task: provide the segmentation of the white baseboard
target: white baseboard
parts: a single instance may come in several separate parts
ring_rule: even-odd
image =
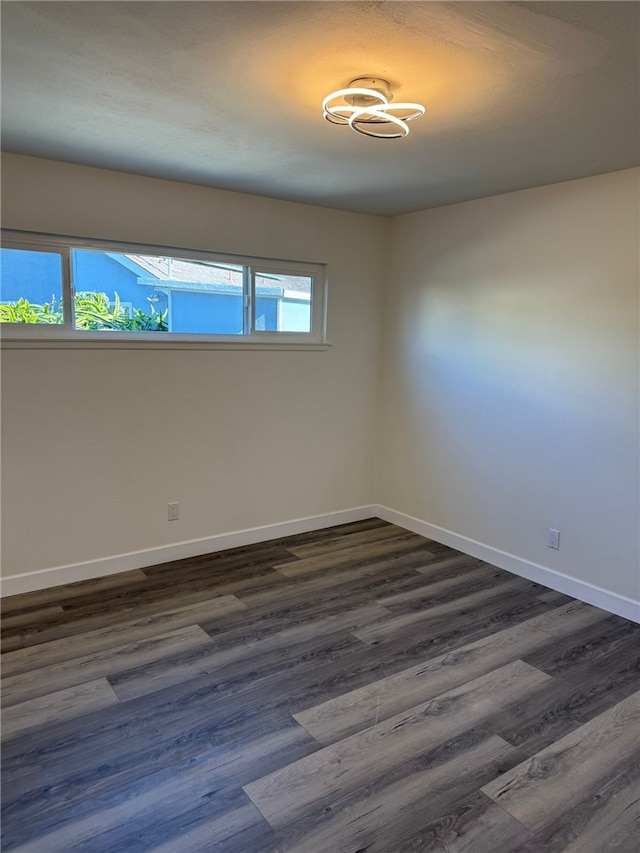
[[[85,580],[228,549],[248,545],[362,520],[376,516],[376,505],[368,505],[320,515],[296,519],[281,523],[257,527],[113,556],[80,563],[65,565],[7,577],[2,580],[0,594],[4,597]]]
[[[378,504],[375,514],[382,519],[477,558],[503,569],[602,609],[640,624],[640,602],[623,596],[508,553],[454,532]]]
[[[577,579],[414,517],[381,505],[368,505],[350,509],[222,534],[123,554],[6,577],[1,581],[1,596],[9,596],[89,579],[257,543],[357,521],[376,516],[384,520],[451,547],[513,573],[632,621],[640,623],[640,602],[634,600]]]

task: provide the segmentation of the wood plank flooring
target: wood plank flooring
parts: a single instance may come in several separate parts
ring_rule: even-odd
[[[640,853],[640,627],[377,519],[370,520],[2,600],[2,634],[2,850],[26,853],[143,853],[293,853]]]

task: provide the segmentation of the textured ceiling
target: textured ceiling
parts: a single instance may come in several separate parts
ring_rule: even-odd
[[[2,131],[5,150],[340,208],[388,215],[631,167],[639,155],[639,4],[631,2],[240,2],[6,2],[2,4]],[[405,140],[372,140],[323,121],[319,103],[328,92],[361,75],[384,76],[394,85],[396,100],[422,101],[428,110]]]

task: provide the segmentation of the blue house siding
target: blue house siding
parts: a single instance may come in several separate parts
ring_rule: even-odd
[[[53,297],[59,303],[62,298],[62,275],[61,258],[58,254],[11,249],[3,249],[0,255],[0,301],[7,303],[17,302],[22,296],[32,303],[39,304],[50,303]]]
[[[170,331],[175,332],[221,334],[243,334],[243,307],[241,295],[192,292],[173,290],[170,296]]]
[[[150,305],[148,298],[153,291],[150,287],[138,284],[138,277],[144,272],[140,267],[138,275],[131,269],[103,252],[83,250],[73,250],[73,277],[76,292],[89,291],[102,292],[106,293],[110,301],[113,301],[117,292],[121,302],[130,303],[133,308],[149,313]]]
[[[256,329],[260,331],[273,331],[277,330],[278,314],[278,299],[273,297],[261,297],[256,294],[256,302],[255,321]]]
[[[0,278],[0,299],[4,302],[15,302],[22,297],[35,304],[43,304],[51,301],[52,297],[59,301],[62,297],[62,272],[60,255],[52,253],[3,248],[1,253]],[[103,252],[73,251],[73,272],[76,291],[92,291],[105,292],[112,301],[116,291],[123,302],[130,302],[135,307],[148,312],[151,288],[137,284],[138,275]]]
[[[306,299],[295,299],[284,296],[281,300],[280,312],[281,310],[281,328],[289,332],[311,332],[311,323],[310,300]]]

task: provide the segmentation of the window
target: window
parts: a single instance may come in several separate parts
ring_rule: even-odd
[[[41,341],[182,342],[190,344],[324,345],[326,286],[324,265],[220,255],[210,253],[25,234],[21,232],[4,232],[0,258],[0,322],[4,341]]]

